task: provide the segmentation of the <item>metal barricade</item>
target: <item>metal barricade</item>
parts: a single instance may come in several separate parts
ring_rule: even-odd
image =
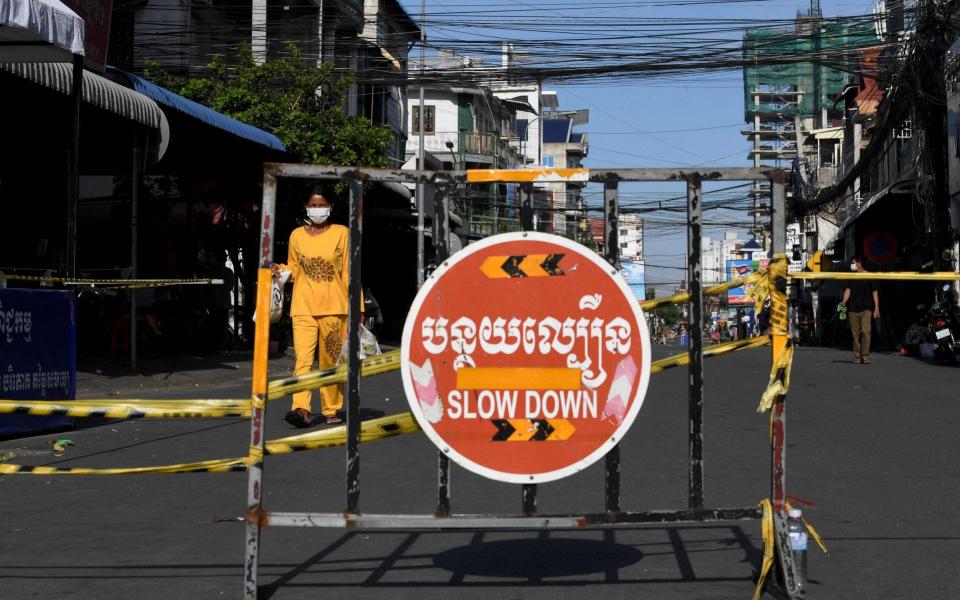
[[[758,507],[707,508],[704,501],[703,444],[703,345],[701,335],[692,335],[689,347],[689,446],[688,505],[683,508],[661,511],[624,511],[620,503],[620,455],[618,446],[605,456],[605,510],[579,515],[537,515],[537,485],[521,485],[521,515],[481,516],[451,514],[449,460],[441,453],[438,459],[438,502],[435,512],[418,515],[360,513],[360,478],[359,343],[363,182],[392,182],[440,186],[441,201],[435,202],[435,219],[442,231],[433,238],[439,257],[447,257],[446,232],[442,230],[448,220],[445,186],[476,183],[519,183],[520,224],[525,230],[533,227],[532,188],[535,181],[587,181],[603,183],[607,259],[614,264],[618,259],[617,221],[619,184],[623,182],[683,182],[687,189],[690,331],[702,331],[703,291],[701,285],[702,186],[704,181],[770,180],[773,192],[774,252],[783,253],[785,244],[784,210],[785,178],[781,170],[760,168],[622,169],[611,170],[553,169],[444,171],[404,171],[292,164],[266,164],[264,176],[262,222],[258,282],[258,310],[268,311],[273,255],[278,177],[349,181],[350,279],[350,308],[348,332],[349,366],[346,387],[347,423],[346,500],[344,513],[265,512],[262,507],[265,402],[267,398],[268,319],[258,320],[255,339],[244,572],[244,598],[256,599],[260,536],[263,526],[299,526],[380,529],[528,529],[606,527],[652,523],[706,522],[762,518],[763,510]],[[771,495],[774,511],[783,514],[785,469],[784,456],[785,413],[782,395],[774,403],[771,454]],[[786,324],[776,320],[772,342],[774,363],[786,345]],[[789,553],[780,548],[781,561],[790,561]],[[784,279],[778,289],[782,295]]]

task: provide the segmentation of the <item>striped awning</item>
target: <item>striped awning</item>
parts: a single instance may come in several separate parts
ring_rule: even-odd
[[[165,117],[155,101],[144,95],[89,71],[85,71],[83,76],[82,100],[89,104],[142,124],[153,129],[160,129]],[[69,96],[72,83],[72,65],[68,63],[0,63],[0,69],[16,75],[40,85]]]
[[[0,60],[38,62],[71,60],[71,54],[84,56],[84,46],[85,24],[81,17],[59,0],[3,0],[0,4]]]

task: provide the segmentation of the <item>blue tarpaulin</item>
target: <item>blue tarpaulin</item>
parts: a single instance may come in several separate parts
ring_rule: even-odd
[[[74,399],[76,394],[76,300],[73,292],[46,290],[0,288],[0,399],[51,400]],[[0,437],[71,426],[74,419],[57,416],[13,415],[0,415]]]
[[[109,66],[107,70],[111,73],[118,73],[130,81],[134,90],[150,98],[161,105],[172,108],[214,127],[274,150],[285,152],[286,148],[277,136],[222,114],[208,107],[179,95],[138,76],[115,67]]]

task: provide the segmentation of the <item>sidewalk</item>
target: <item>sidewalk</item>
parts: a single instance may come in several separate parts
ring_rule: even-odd
[[[197,398],[205,397],[204,391],[249,385],[252,379],[252,351],[243,351],[225,355],[140,357],[136,372],[131,372],[128,361],[115,358],[80,360],[77,376],[77,399],[155,397],[170,394],[181,396],[191,388],[198,390]],[[283,354],[270,355],[268,375],[272,379],[292,375],[295,357]]]
[[[169,395],[182,398],[190,397],[197,398],[222,396],[225,389],[237,397],[238,390],[243,398],[249,395],[252,378],[253,351],[243,351],[220,355],[199,356],[193,355],[151,357],[140,357],[136,373],[130,370],[128,360],[114,357],[79,359],[77,378],[77,399],[132,398],[154,398]],[[293,374],[295,358],[290,347],[286,353],[271,354],[269,358],[268,376],[270,380],[289,376]],[[380,345],[383,353],[396,348],[392,346]],[[190,389],[198,390],[196,396],[186,396]]]

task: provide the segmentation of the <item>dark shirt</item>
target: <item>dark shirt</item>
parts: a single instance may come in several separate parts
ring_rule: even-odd
[[[847,304],[847,308],[849,312],[873,311],[875,308],[873,298],[873,294],[877,289],[875,281],[867,280],[856,280],[847,282],[847,287],[851,292]]]

